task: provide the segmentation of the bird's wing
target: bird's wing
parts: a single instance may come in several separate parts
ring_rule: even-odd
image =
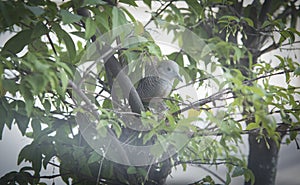
[[[140,80],[137,89],[137,91],[140,97],[143,102],[148,102],[153,98],[163,98],[168,96],[171,90],[172,86],[168,81],[164,79],[157,76],[149,76]]]

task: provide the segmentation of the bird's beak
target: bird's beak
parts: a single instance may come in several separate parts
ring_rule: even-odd
[[[183,82],[183,80],[179,74],[178,73],[176,77],[179,81]]]

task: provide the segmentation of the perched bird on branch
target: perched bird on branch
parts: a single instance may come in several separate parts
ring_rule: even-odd
[[[167,61],[162,61],[154,71],[153,69],[154,72],[148,76],[145,77],[140,80],[136,89],[145,107],[147,108],[151,107],[151,104],[156,104],[162,102],[163,98],[166,98],[170,93],[172,89],[173,83],[175,79],[182,81],[182,79],[179,73],[179,68],[178,64],[171,60],[165,60]],[[131,105],[132,109],[134,109],[132,106],[134,102],[133,103],[133,98],[129,97],[129,104]],[[131,110],[134,112],[139,112],[141,111],[135,110]]]

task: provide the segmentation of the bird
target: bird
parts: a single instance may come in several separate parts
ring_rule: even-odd
[[[169,95],[172,89],[173,83],[175,79],[177,79],[182,82],[183,81],[179,73],[179,67],[177,63],[171,60],[165,60],[161,62],[160,63],[154,71],[153,74],[151,74],[141,79],[138,83],[136,90],[145,108],[153,107],[151,108],[157,107],[162,101],[165,98]],[[133,101],[133,100],[130,96],[129,99],[129,104],[132,105]]]

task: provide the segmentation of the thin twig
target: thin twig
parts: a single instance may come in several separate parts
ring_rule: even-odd
[[[216,100],[224,100],[232,98],[234,98],[234,96],[230,97],[231,98],[227,97],[222,99],[221,97],[224,95],[229,94],[233,92],[232,89],[228,88],[226,88],[206,98],[199,100],[196,101],[192,103],[188,106],[183,108],[180,110],[174,112],[171,114],[175,116],[190,109],[197,107],[202,106],[208,103],[212,102]],[[293,72],[292,70],[284,70],[286,71],[282,71],[275,73],[259,76],[259,77],[244,81],[243,84],[247,85],[248,84],[254,81],[256,81],[260,79],[283,74]]]
[[[294,72],[291,70],[284,70],[286,71],[282,71],[275,73],[273,73],[265,75],[260,76],[256,78],[250,79],[251,80],[244,81],[244,84],[248,84],[254,81],[258,81],[257,80],[273,76],[278,75],[284,74],[287,73]]]
[[[271,45],[264,49],[258,52],[256,55],[258,57],[266,53],[279,48],[280,44],[278,43],[273,42]]]
[[[103,155],[103,156],[100,162],[98,173],[96,183],[96,185],[98,185],[98,183],[100,183],[101,172],[103,164],[103,162],[106,156],[106,154],[108,150],[104,152]],[[107,148],[109,148],[111,144],[111,141],[110,141]]]
[[[40,178],[47,179],[51,179],[66,175],[70,175],[72,173],[66,173],[64,174],[58,174],[47,176],[39,176],[35,177],[34,175],[34,178]]]
[[[50,43],[52,49],[55,55],[57,56],[57,52],[55,48],[54,44],[48,32],[46,35]]]
[[[89,111],[92,111],[92,113],[95,117],[97,119],[99,118],[99,114],[95,108],[91,101],[83,92],[73,81],[69,80],[68,84],[69,84],[78,95],[79,96],[80,96],[87,105],[87,109],[88,107]],[[113,147],[117,147],[120,151],[121,153],[120,155],[124,161],[128,164],[130,163],[129,159],[127,155],[127,153],[124,149],[122,145],[117,138],[116,134],[109,128],[107,129],[109,133],[109,135],[110,133],[113,139],[115,144],[117,144],[118,145]]]
[[[225,89],[224,89],[216,93],[215,93],[208,97],[200,100],[198,100],[190,105],[172,113],[173,116],[175,116],[192,108],[202,106],[208,103],[216,100],[222,96],[226,94],[228,94],[232,92],[232,90],[228,88],[227,88]]]
[[[279,48],[282,50],[292,51],[293,50],[300,50],[300,48]]]
[[[297,140],[297,139],[296,137],[295,141],[297,149],[298,150],[300,150],[300,148],[299,144]]]
[[[299,44],[300,43],[300,39],[299,41],[296,41],[292,43],[286,43],[281,45],[281,46],[285,46],[295,44]]]
[[[98,112],[97,112],[95,107],[92,103],[91,101],[83,92],[73,81],[69,80],[68,84],[83,100],[87,105],[87,107],[90,111],[91,109],[93,114],[97,119],[99,116]]]
[[[223,184],[226,184],[226,181],[216,173],[209,169],[201,165],[196,165],[199,167],[203,169],[211,174],[221,181]]]
[[[219,162],[208,162],[212,160],[208,159],[196,159],[194,160],[182,161],[178,161],[173,165],[176,166],[182,164],[199,165],[217,165],[226,164],[230,164],[234,166],[238,166],[239,165],[235,163],[231,161],[230,161],[227,159],[217,159],[215,160]]]
[[[161,14],[163,12],[172,4],[174,0],[170,0],[172,1],[168,1],[170,2],[164,7],[157,12],[156,13],[155,15],[151,17],[149,21],[146,23],[144,27],[147,27],[150,23],[153,19],[154,21],[154,17],[155,18]]]
[[[197,80],[187,83],[179,87],[173,89],[173,91],[178,90],[182,88],[186,87],[190,85],[193,85],[194,83],[203,81],[215,78],[220,76],[222,75],[212,76],[213,75],[206,77],[197,79]]]

